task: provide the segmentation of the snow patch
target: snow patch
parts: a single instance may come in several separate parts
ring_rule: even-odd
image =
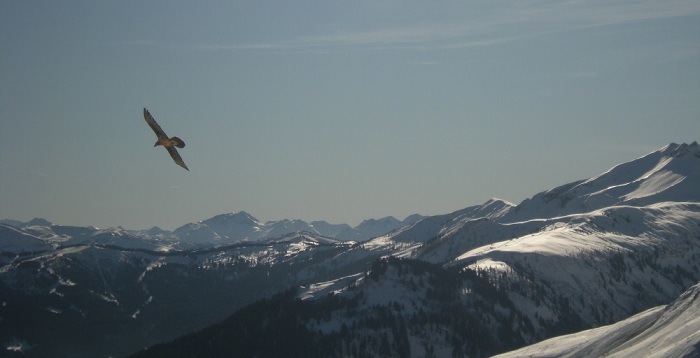
[[[297,296],[300,300],[317,299],[322,298],[332,293],[337,294],[341,293],[347,288],[349,284],[355,282],[363,276],[363,272],[333,280],[300,287],[300,291]]]
[[[19,353],[25,353],[33,348],[35,346],[30,344],[25,340],[14,337],[8,341],[4,346],[7,351]]]

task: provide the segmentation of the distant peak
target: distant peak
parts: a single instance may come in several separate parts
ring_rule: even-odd
[[[376,219],[372,218],[363,220],[360,226],[366,225],[370,225],[380,223],[392,222],[391,223],[395,222],[399,222],[399,220],[392,216],[388,216],[378,219]]]
[[[245,211],[240,211],[231,215],[234,217],[242,217],[249,218],[253,219],[257,221],[252,215]]]
[[[403,221],[403,223],[414,223],[424,219],[424,216],[423,216],[419,214],[414,214],[407,216]]]
[[[52,226],[52,223],[45,219],[41,218],[34,218],[26,223],[26,226],[43,226],[48,227]]]
[[[258,220],[254,217],[248,213],[244,211],[240,211],[235,213],[229,213],[217,215],[207,220],[207,221],[216,220],[220,220],[249,221],[258,222]]]
[[[152,235],[156,235],[168,233],[168,231],[161,228],[157,226],[153,226],[153,227],[145,231],[149,234]]]
[[[681,157],[687,155],[693,155],[700,158],[700,145],[697,141],[693,141],[693,142],[689,144],[685,143],[678,144],[676,143],[672,143],[661,149],[661,153],[671,156],[676,157]]]
[[[512,203],[502,199],[496,198],[491,198],[483,204],[484,207],[493,206],[491,205],[506,206],[514,206],[516,205]]]

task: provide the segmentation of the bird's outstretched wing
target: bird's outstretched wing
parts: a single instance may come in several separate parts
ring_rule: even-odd
[[[177,164],[185,169],[189,171],[188,167],[186,165],[181,157],[175,147],[171,146],[167,146],[166,148],[168,152],[172,158],[175,162]]]
[[[146,108],[144,108],[144,117],[146,121],[158,137],[159,138],[168,138],[166,134],[158,124]],[[175,158],[172,153],[170,154]]]

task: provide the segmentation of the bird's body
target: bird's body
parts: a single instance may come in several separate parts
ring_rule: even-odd
[[[154,147],[160,145],[165,147],[169,147],[174,146],[179,148],[183,148],[185,146],[184,142],[177,137],[172,137],[174,138],[159,138],[154,146]]]
[[[158,138],[154,146],[164,146],[176,164],[180,165],[180,166],[189,171],[188,167],[187,167],[177,151],[176,148],[185,148],[185,143],[181,139],[177,137],[173,137],[169,138],[166,134],[151,115],[145,107],[144,110],[144,117],[149,126],[150,126],[157,136]]]

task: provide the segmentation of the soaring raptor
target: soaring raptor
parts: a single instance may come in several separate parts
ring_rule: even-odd
[[[164,146],[172,158],[175,162],[175,163],[189,171],[189,170],[183,160],[180,156],[175,147],[180,148],[185,148],[185,143],[181,139],[175,136],[170,139],[166,134],[161,128],[145,107],[144,109],[144,117],[146,121],[158,137],[154,147],[159,145]]]

